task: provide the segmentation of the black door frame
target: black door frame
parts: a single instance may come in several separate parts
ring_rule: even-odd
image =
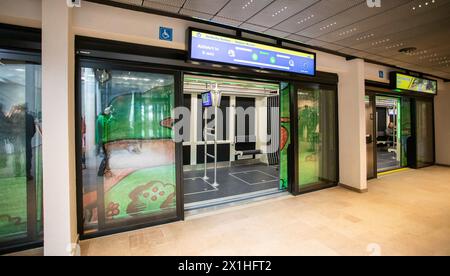
[[[414,148],[412,149],[412,153],[408,150],[408,155],[412,154],[413,156],[406,157],[414,159],[414,162],[408,162],[407,166],[401,168],[405,168],[409,167],[415,169],[420,169],[417,165],[417,161],[416,152],[417,148],[416,127],[416,116],[415,107],[417,99],[430,101],[432,105],[433,115],[432,113],[433,129],[433,152],[434,160],[433,164],[428,165],[420,168],[428,167],[435,165],[436,161],[436,140],[435,117],[435,111],[434,101],[435,95],[430,95],[426,94],[422,95],[417,93],[406,91],[400,92],[394,91],[390,88],[389,84],[380,83],[371,81],[366,81],[366,95],[374,97],[374,113],[376,110],[376,96],[392,97],[399,98],[407,98],[410,100],[411,108],[411,135],[413,140]],[[375,174],[375,178],[378,178],[377,158],[376,155],[378,154],[373,154],[375,155],[374,159]],[[374,132],[376,135],[376,124],[374,124]]]
[[[0,23],[0,59],[19,61],[28,64],[41,64],[41,30],[36,28],[32,28],[13,25]],[[13,252],[41,247],[43,246],[43,239],[33,240],[33,235],[36,239],[36,233],[29,233],[31,229],[36,228],[36,215],[28,216],[31,212],[36,213],[36,208],[32,206],[36,204],[36,192],[34,189],[29,187],[33,185],[27,185],[27,217],[31,217],[34,222],[30,220],[27,223],[27,237],[22,239],[18,239],[0,243],[0,255]],[[28,200],[33,201],[30,205]]]
[[[27,224],[26,237],[24,238],[15,239],[5,242],[0,242],[0,254],[29,249],[43,246],[43,240],[38,238],[37,227],[37,223],[38,219],[37,214],[37,193],[35,179],[32,186],[27,180],[26,190],[27,218]],[[24,64],[28,64],[41,65],[41,57],[39,53],[31,51],[4,49],[0,48],[0,59],[22,62]],[[43,212],[41,212],[41,220],[43,223]],[[28,78],[28,71],[26,74],[26,78]]]
[[[293,150],[290,158],[292,167],[292,177],[293,181],[290,190],[293,195],[299,195],[325,189],[338,186],[340,179],[340,165],[339,161],[340,157],[339,150],[339,114],[338,110],[339,106],[338,87],[337,83],[333,85],[331,84],[321,84],[306,82],[293,82],[291,85],[291,99],[290,103],[291,113],[290,111],[291,119],[291,144],[293,144]],[[336,167],[336,174],[337,182],[332,182],[312,184],[306,188],[301,189],[299,184],[301,171],[301,167],[299,170],[299,149],[298,132],[299,128],[298,117],[298,95],[297,91],[300,86],[305,87],[314,87],[318,85],[321,88],[327,88],[331,90],[335,93],[335,109],[336,143],[336,157],[335,161]]]
[[[182,179],[182,143],[175,143],[176,186],[176,216],[172,217],[162,216],[145,217],[136,219],[132,219],[116,223],[108,223],[107,227],[105,223],[100,221],[102,212],[99,207],[99,225],[98,230],[94,233],[84,233],[83,213],[83,201],[82,152],[81,131],[82,123],[81,116],[82,112],[81,93],[81,67],[122,70],[172,75],[175,81],[174,86],[175,108],[181,106],[182,100],[178,92],[182,87],[182,72],[174,70],[162,69],[149,65],[137,64],[123,61],[88,58],[77,56],[76,63],[76,89],[75,110],[76,118],[75,122],[76,142],[76,163],[77,171],[76,175],[77,191],[77,211],[78,231],[81,240],[87,239],[143,228],[176,221],[183,220],[184,216],[183,207],[184,203]],[[99,197],[98,202],[104,202]],[[103,206],[103,204],[98,204],[98,206]],[[98,195],[102,195],[101,191]]]
[[[413,154],[414,160],[410,166],[415,169],[419,169],[434,166],[436,163],[436,140],[435,117],[435,113],[434,98],[426,97],[416,97],[411,99],[411,111],[412,115],[411,119],[412,129],[413,145],[414,143]],[[420,166],[418,165],[417,154],[418,143],[417,134],[417,101],[425,101],[431,103],[432,109],[432,119],[433,151],[433,162],[427,165]]]
[[[374,122],[372,126],[372,135],[373,155],[373,169],[372,173],[373,177],[367,178],[367,180],[376,179],[378,174],[377,165],[377,159],[378,161],[377,152],[377,146],[376,142],[377,130],[376,107],[376,94],[374,94],[368,91],[367,90],[365,96],[369,97],[369,102],[371,103],[371,107],[373,116],[373,120]]]

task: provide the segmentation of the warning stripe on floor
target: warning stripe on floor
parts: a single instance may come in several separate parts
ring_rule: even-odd
[[[395,173],[406,171],[410,170],[410,168],[400,168],[402,169],[398,169],[384,172],[378,173],[378,176],[383,176]]]

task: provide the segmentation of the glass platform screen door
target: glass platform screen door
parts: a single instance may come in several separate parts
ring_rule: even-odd
[[[24,246],[38,245],[42,242],[43,234],[43,216],[42,191],[43,187],[42,166],[42,120],[41,97],[41,75],[40,54],[8,51],[4,52],[0,49],[0,252]]]
[[[294,116],[295,120],[296,137],[297,143],[296,148],[297,164],[295,165],[298,171],[296,183],[296,193],[302,193],[324,188],[335,186],[338,182],[338,141],[337,90],[336,86],[331,86],[307,83],[297,83],[295,86]]]
[[[78,154],[79,214],[82,236],[108,231],[116,232],[133,228],[166,222],[180,218],[181,214],[179,207],[179,168],[181,160],[178,156],[179,148],[173,139],[174,109],[176,102],[176,91],[181,76],[173,72],[113,63],[81,61],[79,69],[78,124]]]

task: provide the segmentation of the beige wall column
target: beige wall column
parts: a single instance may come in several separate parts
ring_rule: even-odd
[[[450,124],[449,120],[450,116],[450,83],[439,82],[438,87],[438,96],[435,97],[435,131],[436,153],[436,163],[442,165],[450,165]]]
[[[367,180],[365,130],[365,65],[363,60],[356,59],[348,62],[348,70],[340,74],[339,87],[339,139],[340,169],[340,182],[342,186],[359,192],[363,192],[367,191]]]
[[[72,33],[71,19],[72,9],[68,8],[65,1],[57,0],[42,0],[42,102],[43,124],[43,159],[44,191],[44,255],[72,255],[71,245],[77,241],[76,217],[76,204],[74,138],[74,37]]]

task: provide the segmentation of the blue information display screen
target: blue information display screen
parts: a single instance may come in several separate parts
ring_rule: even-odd
[[[209,91],[201,94],[202,98],[202,106],[205,107],[211,107],[213,105],[211,92]]]
[[[274,70],[314,76],[316,69],[316,62],[314,54],[290,50],[258,43],[251,42],[243,40],[203,32],[191,30],[190,59],[195,60],[222,63]]]

